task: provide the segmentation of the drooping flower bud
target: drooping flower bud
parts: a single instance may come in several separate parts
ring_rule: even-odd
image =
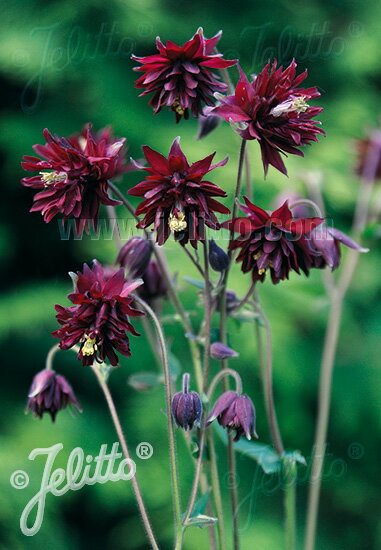
[[[253,437],[258,437],[255,429],[255,408],[250,398],[245,394],[241,395],[233,391],[227,391],[220,396],[216,402],[211,413],[208,418],[207,425],[217,419],[218,423],[225,428],[236,431],[234,441],[238,441],[243,434],[249,441]]]
[[[149,302],[158,298],[165,297],[167,293],[167,288],[164,281],[157,263],[155,260],[151,260],[142,276],[143,284],[138,291],[139,295],[145,300]]]
[[[172,401],[172,414],[177,426],[181,427],[185,430],[192,429],[194,425],[200,426],[202,414],[202,404],[199,395],[193,391],[189,391],[189,374],[185,373],[183,377],[183,388],[182,392],[179,392],[174,395]]]
[[[309,236],[309,243],[314,253],[313,260],[313,267],[319,268],[323,268],[328,265],[331,269],[333,271],[339,266],[341,257],[340,243],[360,252],[368,252],[369,249],[360,247],[357,243],[344,233],[334,228],[329,227],[325,224],[322,225],[312,230]]]
[[[213,131],[219,126],[221,122],[221,118],[212,115],[208,116],[201,115],[199,119],[199,124],[197,138],[199,140],[205,137]]]
[[[225,251],[217,245],[212,238],[209,242],[209,261],[210,265],[214,271],[221,272],[227,269],[229,262],[229,258]]]
[[[138,236],[133,236],[122,246],[119,252],[116,263],[127,269],[131,278],[140,278],[148,266],[152,252],[152,246],[148,239]]]
[[[210,350],[210,355],[214,358],[219,360],[230,359],[228,358],[238,357],[239,355],[237,352],[230,348],[226,345],[220,342],[215,342],[211,345]]]
[[[57,375],[54,371],[45,369],[37,374],[34,378],[28,395],[28,399],[26,408],[26,412],[32,411],[33,415],[40,418],[46,413],[50,414],[54,423],[57,412],[64,409],[69,405],[74,405],[79,411],[83,411],[70,385],[62,375]]]
[[[369,132],[366,138],[362,140],[359,140],[355,143],[358,155],[357,164],[355,170],[358,175],[369,181],[381,179],[381,132],[378,130],[374,130]]]

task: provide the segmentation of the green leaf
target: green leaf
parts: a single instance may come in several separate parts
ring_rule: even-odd
[[[272,474],[281,471],[283,466],[284,461],[288,461],[294,464],[299,463],[305,466],[307,465],[306,461],[302,454],[298,450],[290,451],[286,451],[280,458],[272,446],[244,439],[240,439],[238,442],[234,443],[235,450],[256,461],[262,468],[266,474]],[[227,445],[228,439],[226,432],[221,426],[215,424],[215,429],[223,442]]]
[[[202,281],[197,280],[190,277],[183,277],[184,280],[194,286],[202,290],[206,289],[205,288],[205,283]]]
[[[270,474],[275,473],[281,469],[281,462],[275,450],[269,445],[259,443],[246,440],[247,439],[242,439],[234,444],[235,450],[251,458],[257,462],[266,474]],[[228,439],[226,432],[222,427],[216,425],[216,430],[222,441],[227,445]]]
[[[297,450],[293,450],[295,451],[289,451],[285,452],[283,456],[285,460],[289,461],[293,463],[299,463],[305,466],[307,466],[307,464],[306,460],[302,454]]]
[[[141,391],[146,391],[154,388],[159,385],[160,381],[160,377],[157,373],[153,372],[144,372],[137,374],[131,375],[128,379],[128,384],[136,390]]]
[[[195,503],[188,519],[184,524],[186,527],[195,526],[202,528],[206,526],[211,525],[217,522],[217,518],[212,517],[205,515],[205,513],[209,498],[211,490],[209,490],[201,496]],[[182,515],[182,521],[186,517],[184,512]]]
[[[201,514],[197,515],[199,516],[194,517],[190,517],[186,523],[185,522],[185,526],[189,527],[193,527],[193,526],[201,528],[205,528],[206,527],[214,524],[217,523],[218,519],[213,517],[208,516]]]
[[[197,517],[197,516],[205,514],[206,508],[209,498],[211,490],[209,490],[203,494],[195,503],[190,517]]]

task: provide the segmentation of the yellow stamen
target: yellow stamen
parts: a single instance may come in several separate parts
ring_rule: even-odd
[[[295,99],[293,103],[294,110],[299,114],[306,111],[310,106],[306,103],[306,99],[305,96],[300,96]]]
[[[85,336],[86,340],[84,342],[82,349],[82,355],[86,356],[90,356],[94,354],[98,349],[98,347],[96,343],[96,338],[91,338],[91,337],[87,335]]]
[[[47,186],[51,184],[53,184],[59,181],[63,181],[66,177],[66,174],[63,172],[59,172],[55,171],[51,172],[41,171],[43,172],[39,172],[39,173],[41,177],[41,181]]]
[[[260,269],[259,271],[258,269],[258,274],[261,275],[265,273],[266,271],[266,269]]]
[[[169,217],[169,227],[172,231],[177,232],[184,231],[187,227],[187,223],[185,220],[185,213],[180,211],[175,214],[171,213]]]
[[[183,114],[184,116],[184,109],[180,104],[179,100],[177,98],[172,105],[173,110],[178,114],[182,116]]]
[[[273,108],[270,112],[274,117],[278,117],[291,112],[295,112],[298,114],[305,112],[310,106],[306,101],[306,96],[300,96],[292,99],[287,100],[279,104]]]
[[[264,252],[260,251],[253,256],[254,260],[258,260],[263,253]]]

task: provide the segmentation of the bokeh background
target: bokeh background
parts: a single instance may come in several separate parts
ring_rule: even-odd
[[[208,38],[223,28],[220,46],[227,58],[239,57],[244,70],[256,72],[273,56],[287,64],[294,55],[302,68],[309,68],[308,84],[320,87],[324,112],[321,117],[327,136],[307,151],[305,159],[289,158],[289,179],[271,169],[265,183],[256,144],[249,143],[256,200],[263,208],[270,208],[276,195],[285,189],[303,193],[303,171],[320,171],[327,210],[338,228],[348,231],[359,185],[353,173],[353,140],[379,122],[381,77],[380,34],[381,3],[376,0],[331,0],[251,2],[148,0],[71,1],[11,0],[1,3],[0,90],[0,160],[1,164],[0,241],[0,344],[1,348],[0,421],[0,549],[11,550],[42,548],[58,550],[100,549],[129,550],[148,548],[129,484],[121,482],[87,487],[78,492],[47,499],[44,522],[38,534],[27,539],[18,529],[22,507],[38,490],[43,461],[29,462],[30,450],[63,442],[64,448],[56,465],[65,465],[70,451],[78,445],[94,457],[102,444],[116,439],[103,398],[89,371],[81,366],[70,352],[59,354],[55,367],[69,378],[85,411],[75,419],[65,410],[53,425],[48,417],[38,421],[22,413],[32,376],[43,367],[46,353],[54,342],[49,333],[56,328],[54,303],[66,304],[71,282],[67,274],[94,258],[112,264],[117,252],[110,235],[62,240],[57,223],[45,224],[39,214],[28,214],[33,194],[18,183],[23,174],[19,159],[30,152],[33,144],[42,142],[42,128],[67,136],[91,120],[97,129],[111,123],[117,135],[127,136],[131,155],[138,159],[145,143],[166,153],[175,136],[181,135],[184,152],[195,161],[215,150],[219,159],[229,154],[228,166],[215,172],[213,180],[229,192],[233,190],[239,141],[227,124],[201,142],[196,141],[197,120],[174,124],[173,113],[163,112],[157,117],[134,87],[132,52],[142,56],[153,52],[156,34],[182,44],[202,25]],[[322,490],[318,550],[374,550],[381,547],[380,444],[380,320],[381,316],[380,249],[376,227],[371,227],[362,238],[372,251],[361,259],[345,307],[334,378],[332,411],[329,432],[329,454]],[[264,305],[273,326],[275,394],[281,428],[288,449],[299,449],[308,461],[313,438],[320,353],[328,309],[319,271],[307,278],[295,276],[274,288],[268,281],[261,289]],[[163,548],[171,548],[171,516],[163,386],[142,393],[127,384],[129,375],[157,368],[144,336],[132,341],[133,355],[110,379],[132,450],[141,440],[152,443],[155,455],[148,461],[137,461],[138,472],[154,525]],[[283,546],[281,489],[252,490],[257,466],[250,458],[238,455],[238,465],[243,549],[278,550]],[[243,376],[245,387],[256,403],[260,442],[269,443],[252,324],[230,324],[231,344],[241,354],[234,364]],[[179,248],[168,242],[167,252],[182,295],[197,324],[201,314],[196,289],[184,281],[184,276],[196,276],[193,269],[181,256]],[[181,373],[190,369],[187,346],[176,324],[164,324],[173,354],[172,361]],[[185,501],[192,483],[192,463],[179,435],[181,483]],[[302,545],[307,486],[303,481],[298,489],[298,543]],[[217,447],[226,514],[229,510],[225,449],[220,441]],[[186,537],[186,549],[208,549],[207,531],[197,529]],[[11,488],[9,477],[16,468],[30,473],[30,486],[22,491]],[[230,285],[242,297],[249,283],[235,267]],[[140,174],[130,174],[120,184],[125,191],[139,180]],[[172,309],[165,303],[164,312],[169,315]],[[352,448],[361,450],[353,459]]]

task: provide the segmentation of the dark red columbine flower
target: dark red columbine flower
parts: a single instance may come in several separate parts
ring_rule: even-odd
[[[44,369],[37,374],[34,378],[28,395],[28,399],[25,412],[32,411],[33,415],[40,418],[46,413],[50,414],[54,423],[57,412],[64,409],[69,405],[74,405],[79,411],[83,411],[70,385],[64,377],[51,370]]]
[[[340,265],[341,256],[340,243],[360,252],[368,252],[369,249],[360,247],[357,243],[344,233],[334,228],[330,228],[325,224],[323,224],[318,227],[314,228],[310,233],[308,241],[313,254],[313,267],[318,268],[323,268],[328,265],[333,271]]]
[[[242,272],[252,272],[253,281],[264,281],[267,270],[270,270],[272,281],[275,284],[289,276],[290,269],[300,273],[300,268],[306,275],[312,265],[312,252],[305,237],[312,229],[322,223],[323,219],[315,217],[309,218],[294,219],[286,201],[282,206],[271,214],[268,213],[252,203],[244,196],[246,205],[240,205],[241,210],[246,213],[248,217],[241,217],[225,222],[222,226],[240,233],[240,237],[232,241],[229,248],[234,249],[241,248],[236,261],[242,263]]]
[[[173,417],[177,425],[185,430],[192,429],[194,425],[200,426],[203,407],[198,393],[189,390],[189,374],[185,373],[183,377],[183,387],[182,392],[178,392],[173,396],[171,405]]]
[[[227,158],[216,164],[211,165],[215,153],[199,161],[189,165],[185,156],[179,145],[180,138],[176,138],[171,147],[168,158],[147,146],[143,146],[143,151],[149,166],[142,166],[135,162],[136,166],[148,172],[147,179],[128,191],[130,195],[146,198],[136,209],[136,215],[146,214],[144,218],[136,227],[145,228],[154,223],[154,228],[157,232],[157,241],[159,245],[164,244],[173,230],[175,237],[181,244],[186,244],[189,240],[195,248],[198,240],[205,240],[205,225],[218,230],[220,226],[214,212],[229,214],[229,209],[211,197],[215,196],[226,197],[226,193],[219,187],[209,181],[204,180],[205,175],[215,168],[226,164]]]
[[[222,30],[211,39],[205,39],[201,27],[192,38],[181,47],[168,40],[164,46],[158,36],[156,43],[159,54],[143,57],[131,56],[135,60],[143,65],[133,70],[145,73],[135,82],[135,87],[145,89],[141,96],[154,93],[149,103],[157,114],[164,106],[170,107],[175,113],[177,123],[183,117],[188,120],[190,110],[193,116],[197,117],[201,114],[204,105],[213,105],[214,103],[211,97],[216,92],[226,91],[227,85],[219,81],[219,77],[209,69],[223,69],[233,66],[238,60],[222,60],[222,54],[212,53],[221,37]]]
[[[113,366],[118,365],[118,357],[114,350],[127,357],[131,356],[127,332],[135,335],[139,335],[129,321],[129,316],[138,316],[144,314],[130,306],[134,299],[129,294],[142,284],[141,280],[126,282],[123,267],[109,277],[105,277],[104,270],[98,262],[94,260],[92,269],[85,263],[82,272],[78,272],[75,291],[67,297],[75,305],[70,307],[55,306],[57,313],[56,319],[63,326],[51,334],[61,340],[59,345],[61,349],[66,350],[80,342],[80,350],[78,357],[84,365],[92,365],[94,361],[102,362],[108,359]]]
[[[218,398],[207,421],[207,426],[216,419],[220,425],[230,430],[236,430],[234,441],[238,441],[244,434],[249,441],[253,436],[258,438],[255,428],[255,408],[250,398],[245,394],[241,395],[233,391],[227,391]]]
[[[124,148],[125,138],[115,139],[109,127],[100,130],[97,134],[93,134],[91,124],[86,124],[80,134],[66,138],[53,135],[45,128],[43,134],[46,141],[46,145],[34,145],[34,150],[45,160],[32,156],[23,156],[22,167],[26,170],[39,172],[36,176],[23,178],[21,182],[24,186],[39,190],[34,197],[34,203],[30,211],[40,211],[47,223],[60,213],[66,219],[72,216],[76,221],[77,231],[82,231],[88,222],[96,226],[100,204],[107,205],[116,205],[121,203],[110,198],[108,191],[108,181],[134,168],[130,165],[125,165],[125,152]]]
[[[297,65],[294,60],[284,71],[282,67],[277,68],[276,59],[271,66],[269,62],[259,74],[254,76],[251,83],[240,68],[240,78],[233,96],[217,96],[221,104],[208,111],[213,115],[217,115],[229,122],[237,124],[236,131],[243,138],[247,140],[257,139],[260,145],[264,170],[266,175],[269,163],[283,173],[288,174],[280,153],[304,156],[298,148],[317,140],[317,135],[325,133],[319,126],[320,122],[311,120],[324,109],[309,106],[307,102],[320,95],[316,87],[299,89],[298,85],[307,77],[307,70],[296,77],[296,69]]]

